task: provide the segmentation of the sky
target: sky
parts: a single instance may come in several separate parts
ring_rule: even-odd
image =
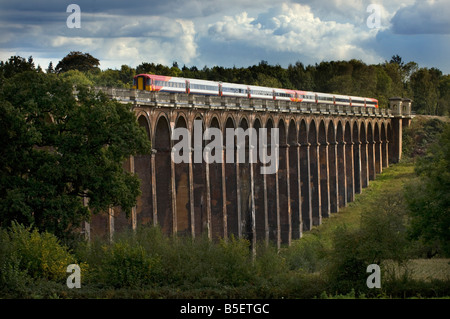
[[[450,0],[288,0],[284,1],[268,0],[132,0],[69,0],[0,0],[0,60],[4,61],[15,54],[26,58],[31,57],[45,70],[51,60],[55,65],[71,51],[87,52],[100,60],[100,68],[120,69],[121,65],[135,67],[144,62],[160,63],[169,66],[175,61],[181,66],[202,68],[206,66],[245,67],[256,64],[263,60],[273,65],[279,64],[283,67],[300,62],[306,66],[326,61],[358,59],[368,64],[376,64],[391,60],[392,55],[399,55],[404,62],[414,61],[421,67],[436,67],[446,74],[450,74]],[[80,10],[67,9],[72,4],[76,4]]]

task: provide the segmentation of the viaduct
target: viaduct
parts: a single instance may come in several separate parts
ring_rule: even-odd
[[[301,237],[303,232],[309,230],[350,202],[386,167],[400,160],[402,147],[402,128],[409,125],[411,118],[411,99],[391,98],[388,109],[382,109],[281,101],[179,94],[108,88],[96,88],[105,92],[109,97],[125,103],[132,103],[139,125],[145,128],[152,145],[152,154],[133,156],[124,163],[124,168],[137,174],[141,181],[141,193],[129,219],[119,208],[113,208],[103,214],[93,216],[91,221],[82,226],[85,236],[108,236],[112,239],[114,232],[126,229],[134,229],[139,225],[159,225],[165,234],[183,234],[193,236],[207,235],[210,239],[227,237],[248,238],[253,245],[256,241],[275,242],[279,247]],[[195,120],[201,120],[203,129],[210,127],[219,128],[223,133],[223,158],[225,158],[225,129],[230,128],[268,128],[279,128],[279,168],[275,174],[260,174],[261,162],[229,163],[205,163],[175,163],[171,159],[172,148],[178,141],[171,138],[174,129],[182,127],[192,132]],[[249,148],[247,142],[245,150],[235,149],[235,153],[244,152],[248,160]],[[193,157],[195,145],[188,156]]]

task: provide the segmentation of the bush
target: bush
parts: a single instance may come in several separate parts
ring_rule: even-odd
[[[416,158],[425,155],[429,147],[434,143],[435,143],[439,135],[443,130],[445,126],[444,122],[436,118],[427,119],[427,118],[418,116],[417,118],[413,119],[409,127],[404,127],[402,133],[402,150],[404,158]]]
[[[368,265],[373,264],[379,265],[383,274],[389,274],[389,270],[384,268],[383,261],[388,260],[396,262],[401,267],[409,258],[409,242],[407,236],[405,204],[401,193],[396,194],[385,194],[377,207],[362,214],[360,228],[350,230],[345,225],[338,228],[334,233],[334,247],[330,254],[328,266],[326,270],[332,293],[347,293],[354,289],[357,294],[369,292],[365,281],[369,275],[366,271]]]
[[[107,285],[110,285],[116,288],[125,287],[140,287],[152,284],[155,275],[159,273],[161,266],[159,256],[150,256],[141,245],[132,245],[126,241],[120,241],[108,246],[103,246],[105,252],[101,263],[98,267],[99,269],[98,273],[101,281]]]
[[[56,281],[66,280],[67,275],[66,270],[68,265],[75,263],[75,260],[66,247],[61,245],[57,237],[52,234],[46,232],[40,233],[35,229],[15,223],[13,223],[8,233],[4,232],[1,238],[2,254],[1,258],[3,263],[9,263],[9,268],[24,272],[32,278],[38,278]]]
[[[283,252],[283,256],[286,258],[289,269],[294,270],[300,269],[304,271],[312,273],[320,271],[324,265],[325,256],[327,252],[323,244],[317,236],[312,234],[309,234],[297,242],[295,240],[290,248]]]

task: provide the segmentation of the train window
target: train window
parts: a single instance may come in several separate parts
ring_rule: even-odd
[[[161,81],[157,80],[156,82],[155,80],[155,85],[158,86],[167,86],[168,83],[165,81]]]
[[[271,92],[259,90],[251,90],[251,93],[255,95],[260,95],[271,96],[272,94]]]
[[[237,88],[231,88],[223,87],[222,91],[225,92],[229,92],[237,94],[245,94],[243,93],[247,94],[248,92],[248,90],[247,89]]]

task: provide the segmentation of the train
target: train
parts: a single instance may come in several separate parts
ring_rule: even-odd
[[[157,75],[147,74],[137,74],[133,80],[133,89],[151,91],[193,94],[209,95],[231,97],[241,97],[253,99],[265,99],[291,101],[296,102],[329,104],[350,106],[357,107],[365,107],[378,108],[378,100],[373,98],[362,97],[332,94],[277,88],[272,88],[259,86],[229,83],[187,78]]]

